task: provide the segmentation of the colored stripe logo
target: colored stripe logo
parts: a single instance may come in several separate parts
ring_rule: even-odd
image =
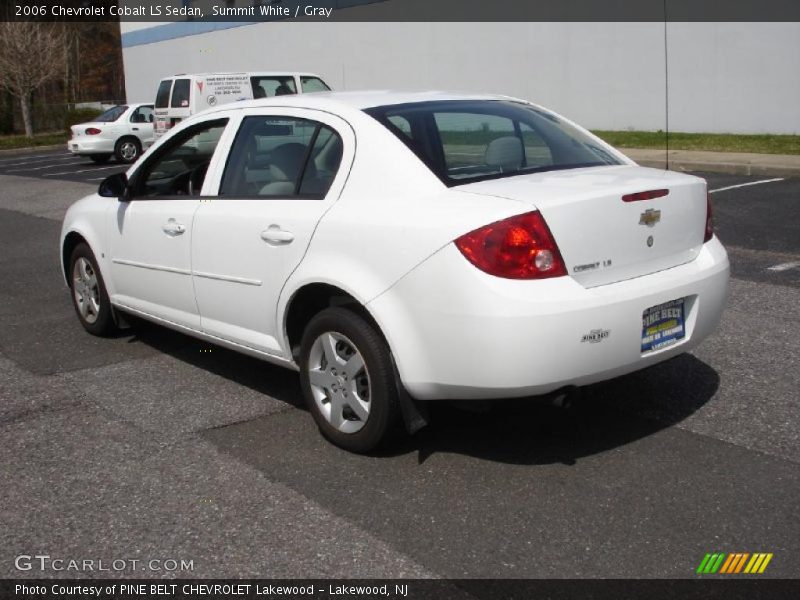
[[[696,570],[696,574],[714,574],[718,573],[723,574],[760,574],[765,572],[767,566],[773,557],[773,553],[707,553]]]

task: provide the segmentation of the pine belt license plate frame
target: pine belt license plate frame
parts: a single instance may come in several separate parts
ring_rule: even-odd
[[[686,334],[685,315],[685,298],[681,298],[651,307],[643,311],[642,318],[641,352],[644,354],[659,350],[675,344],[684,339]]]

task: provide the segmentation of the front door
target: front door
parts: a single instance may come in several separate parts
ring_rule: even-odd
[[[111,299],[113,303],[136,310],[180,326],[200,330],[200,320],[194,296],[191,272],[192,223],[200,202],[199,195],[205,172],[217,144],[208,144],[209,138],[218,140],[227,121],[218,119],[199,124],[178,135],[145,161],[130,177],[131,198],[127,201],[119,200],[115,211],[110,211],[108,224],[111,273],[114,289]]]
[[[130,117],[130,123],[131,133],[139,139],[143,148],[149,147],[154,142],[154,114],[152,105],[142,105],[133,112]]]

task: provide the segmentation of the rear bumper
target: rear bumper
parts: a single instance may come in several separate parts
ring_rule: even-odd
[[[114,151],[114,141],[109,139],[97,138],[93,139],[73,138],[67,142],[67,149],[72,153],[78,155],[105,154],[112,154]]]
[[[481,399],[544,394],[568,385],[586,385],[635,371],[665,360],[695,347],[717,327],[726,301],[729,266],[727,254],[716,238],[704,245],[698,257],[690,263],[634,279],[587,289],[568,277],[539,281],[515,281],[492,277],[469,265],[452,243],[441,250],[368,305],[385,334],[394,355],[403,382],[411,395],[419,399]],[[642,316],[644,309],[679,298],[686,298],[686,336],[672,346],[641,354]],[[581,342],[584,335],[599,329],[609,333],[600,343]]]

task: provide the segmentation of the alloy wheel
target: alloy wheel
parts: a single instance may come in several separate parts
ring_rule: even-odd
[[[308,365],[309,380],[313,397],[322,415],[331,426],[343,433],[355,433],[362,429],[368,420],[371,406],[370,399],[370,380],[368,371],[362,355],[352,341],[340,333],[334,332],[325,332],[316,338],[311,348]]]
[[[97,276],[89,260],[84,257],[79,257],[75,262],[73,269],[73,283],[72,287],[75,301],[81,316],[87,323],[92,324],[96,322],[100,311],[100,295]]]
[[[138,153],[138,149],[135,143],[131,141],[126,141],[121,144],[120,149],[120,154],[123,159],[128,162],[133,161],[136,157]]]

